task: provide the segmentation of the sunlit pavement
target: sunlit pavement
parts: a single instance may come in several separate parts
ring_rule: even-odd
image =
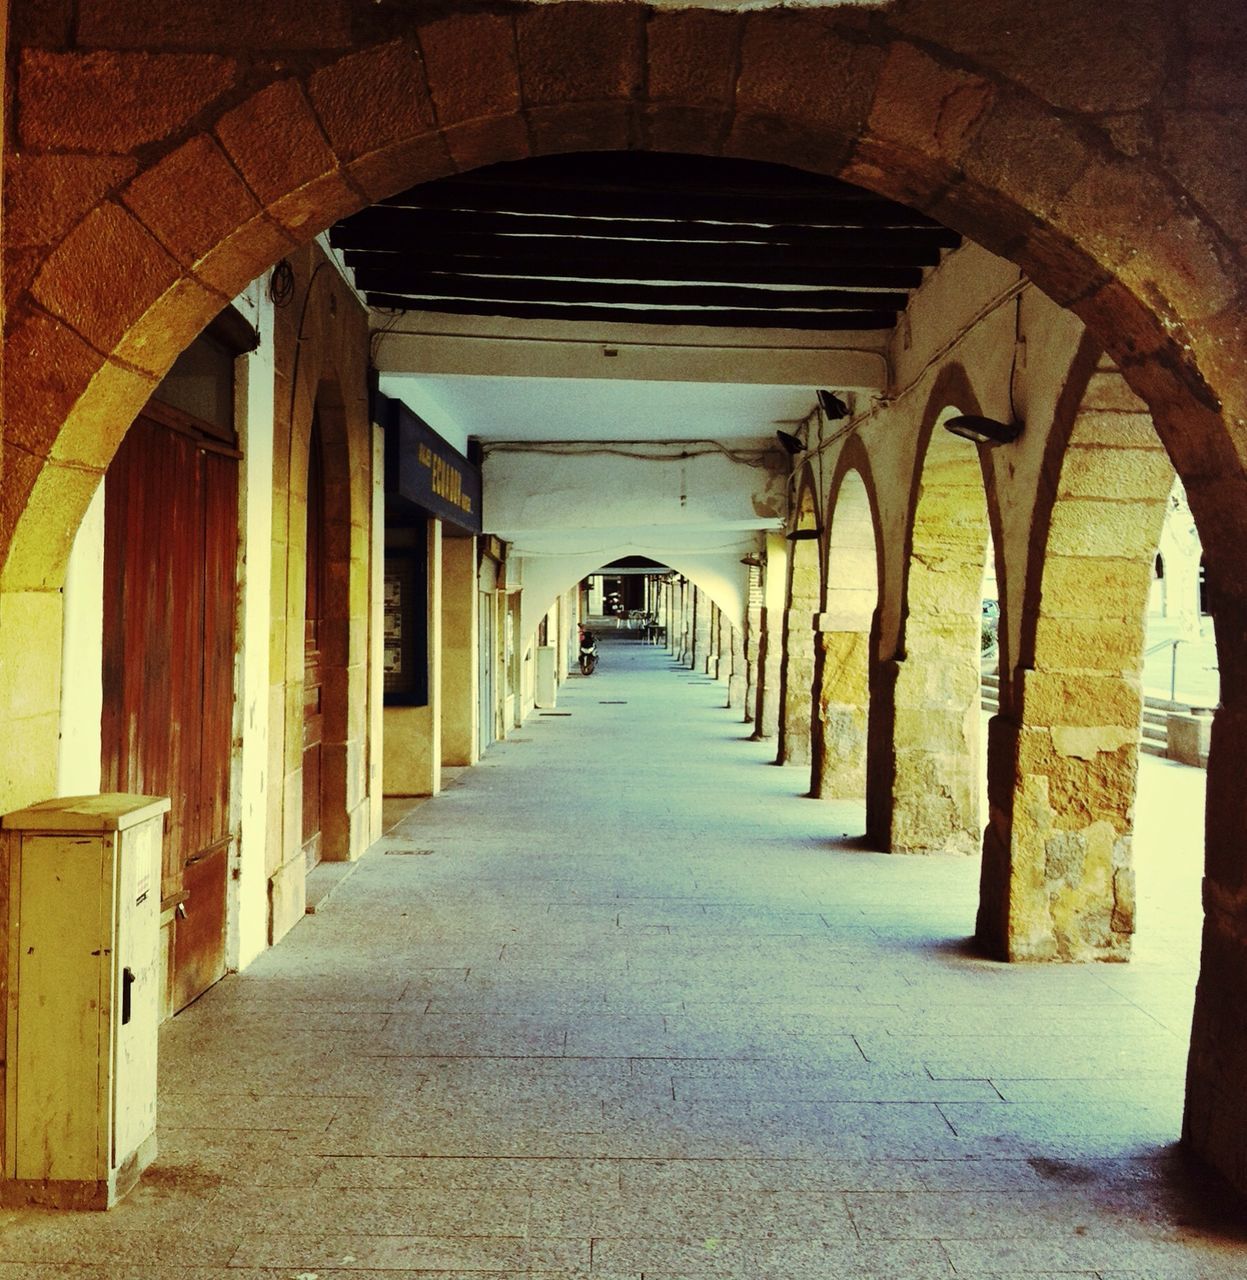
[[[569,679],[552,714],[539,714],[396,828],[283,943],[180,1015],[162,1035],[160,1161],[111,1215],[5,1214],[0,1220],[0,1278],[314,1280],[464,1276],[785,1277],[1241,1277],[1247,1270],[1242,1215],[1175,1153],[1198,938],[1203,773],[1144,758],[1137,845],[1140,932],[1132,965],[1006,966],[978,959],[967,945],[977,899],[978,859],[886,856],[863,850],[861,805],[807,801],[801,770],[768,766],[773,745],[751,742],[718,683],[677,668],[664,651],[606,633],[597,674]]]

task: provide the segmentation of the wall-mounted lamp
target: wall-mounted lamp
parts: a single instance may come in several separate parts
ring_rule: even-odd
[[[740,559],[740,563],[749,567],[762,567],[762,562],[761,557],[756,553],[750,553]]]
[[[823,389],[816,392],[819,405],[825,417],[830,421],[837,421],[849,416],[849,409],[846,403],[831,391]]]
[[[820,535],[820,531],[816,528],[801,528],[789,532],[785,535],[787,541],[793,542],[798,541],[817,540]]]
[[[776,430],[776,438],[789,455],[795,456],[804,450],[804,446],[798,437],[782,430]]]
[[[951,433],[978,444],[992,447],[1013,442],[1021,435],[1024,425],[1020,422],[1007,423],[986,417],[975,415],[957,415],[947,420],[944,424],[945,429]]]

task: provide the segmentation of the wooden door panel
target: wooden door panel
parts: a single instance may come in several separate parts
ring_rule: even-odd
[[[215,848],[196,855],[184,867],[183,891],[188,895],[179,911],[174,936],[174,966],[171,1007],[175,1012],[183,1008],[219,979],[225,972],[225,930],[230,842],[228,840]]]
[[[237,467],[235,459],[205,451],[194,437],[143,415],[132,426],[108,471],[105,510],[105,573],[102,746],[103,785],[112,789],[170,796],[171,802],[163,848],[162,899],[184,898],[186,917],[174,921],[173,1010],[177,1011],[224,973],[233,707],[237,536]]]

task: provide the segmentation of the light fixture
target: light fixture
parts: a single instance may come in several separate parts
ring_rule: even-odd
[[[816,391],[818,402],[825,418],[830,421],[837,421],[849,416],[850,411],[846,403],[839,397],[829,390],[824,389]]]
[[[787,541],[793,542],[797,541],[816,540],[820,537],[820,531],[816,528],[800,528],[789,532],[785,535]]]
[[[740,563],[749,567],[762,567],[762,562],[761,557],[756,553],[750,553],[740,559]]]
[[[958,415],[948,419],[943,425],[945,429],[951,433],[975,443],[992,447],[1013,442],[1022,434],[1023,424],[1016,421],[1008,423],[978,415]]]
[[[804,446],[798,437],[782,430],[776,430],[776,437],[785,450],[790,454],[794,456],[804,450]]]

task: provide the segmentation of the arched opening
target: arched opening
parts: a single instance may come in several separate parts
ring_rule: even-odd
[[[815,656],[815,627],[821,599],[823,578],[818,508],[811,474],[808,469],[802,475],[796,520],[788,535],[790,549],[787,603],[784,618],[782,655],[780,673],[780,711],[776,764],[810,764]]]
[[[877,643],[877,613],[880,571],[876,513],[867,480],[867,463],[864,454],[845,466],[828,500],[829,520],[826,591],[819,629],[813,791],[819,798],[865,800],[872,657]]]
[[[1191,1135],[1227,1169],[1243,1169],[1243,1128],[1219,1122],[1234,1114],[1231,1066],[1243,1043],[1222,1012],[1242,1001],[1242,799],[1236,764],[1247,736],[1243,681],[1245,588],[1240,556],[1247,527],[1242,460],[1226,424],[1243,418],[1239,257],[1225,228],[1241,216],[1235,177],[1167,167],[1162,149],[1119,148],[1088,81],[1009,67],[970,33],[948,39],[889,22],[845,27],[821,13],[652,13],[640,6],[549,6],[442,17],[416,28],[380,14],[375,45],[252,66],[249,97],[235,86],[232,58],[186,56],[184,94],[152,78],[132,150],[143,158],[53,201],[68,156],[95,158],[115,141],[90,114],[60,120],[64,97],[41,93],[50,76],[82,75],[71,54],[28,58],[14,89],[25,164],[10,185],[9,235],[19,247],[6,355],[5,499],[0,526],[9,617],[60,586],[68,542],[102,470],[157,379],[219,306],[283,252],[340,214],[445,171],[536,152],[629,145],[784,158],[898,196],[1017,261],[1042,288],[1085,320],[1147,404],[1189,490],[1208,545],[1225,679],[1210,804],[1221,834],[1209,836],[1208,980],[1197,1020],[1204,1033],[1192,1070]],[[17,805],[49,791],[55,756],[55,679],[5,697],[33,762],[5,782],[5,804]],[[31,629],[7,627],[4,657],[31,645]],[[183,36],[196,50],[216,47],[202,24]],[[34,638],[53,642],[58,618],[49,608]],[[568,41],[601,56],[589,64],[566,57]],[[708,46],[732,75],[704,75]],[[1152,28],[1159,48],[1185,37]],[[38,225],[55,204],[51,230]]]
[[[976,852],[979,845],[981,649],[982,584],[989,531],[987,502],[979,459],[973,448],[941,428],[949,417],[978,410],[964,376],[953,365],[929,397],[924,445],[919,448],[905,567],[901,649],[887,666],[889,751],[883,762],[890,777],[891,808],[886,832],[877,833],[888,849],[899,852],[945,851]],[[955,389],[961,393],[955,405],[946,398]]]
[[[1130,852],[1142,704],[1143,639],[1154,560],[1172,482],[1171,468],[1145,410],[1091,339],[1085,339],[1065,383],[1045,464],[1047,478],[1032,535],[1018,664],[991,730],[1003,766],[990,780],[991,819],[985,838],[978,938],[992,953],[1014,959],[1112,959],[1127,955],[1134,926],[1134,881]]]

